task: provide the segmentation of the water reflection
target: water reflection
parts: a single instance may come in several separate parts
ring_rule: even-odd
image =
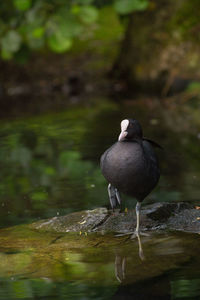
[[[199,280],[200,272],[198,267],[200,259],[196,254],[196,250],[199,244],[199,238],[194,234],[179,233],[175,234],[154,234],[150,237],[142,238],[145,260],[141,260],[138,254],[138,240],[128,240],[124,237],[117,238],[111,235],[99,236],[92,234],[86,237],[66,234],[56,240],[56,235],[32,232],[16,228],[12,234],[12,229],[0,232],[1,245],[4,240],[4,248],[7,244],[7,251],[0,249],[0,299],[88,299],[121,299],[123,294],[123,299],[196,299],[200,296]],[[76,247],[76,239],[80,239],[77,245],[81,242],[81,247]],[[24,239],[28,235],[25,245]],[[16,237],[13,243],[13,236]],[[56,241],[51,244],[51,240]]]
[[[126,258],[124,257],[122,257],[118,255],[116,255],[115,260],[115,275],[118,281],[121,283],[125,280],[125,276],[126,262]]]
[[[120,255],[116,254],[115,261],[115,275],[118,281],[121,283],[126,280],[126,262],[127,258],[125,257],[121,257]],[[145,258],[142,245],[141,238],[139,234],[138,234],[134,237],[137,238],[138,244],[138,254],[142,262]]]

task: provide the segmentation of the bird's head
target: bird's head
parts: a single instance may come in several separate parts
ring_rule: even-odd
[[[121,123],[121,132],[119,136],[118,141],[126,141],[134,139],[142,139],[143,135],[142,128],[140,124],[137,120],[133,119],[123,119]]]

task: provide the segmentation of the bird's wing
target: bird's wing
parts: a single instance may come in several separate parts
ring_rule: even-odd
[[[150,139],[143,137],[144,142],[145,141],[147,141],[154,147],[156,147],[162,149],[164,148],[161,146],[156,142]]]

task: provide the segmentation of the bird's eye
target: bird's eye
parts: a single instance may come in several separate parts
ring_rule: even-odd
[[[130,123],[129,126],[129,128],[133,128],[133,124]]]

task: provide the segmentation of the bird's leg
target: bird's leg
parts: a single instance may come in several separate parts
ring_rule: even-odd
[[[116,196],[116,191],[115,187],[113,187],[109,182],[108,187],[108,193],[111,206],[111,207],[114,212],[114,208],[117,206],[117,202],[118,200]]]
[[[115,236],[119,236],[130,235],[132,236],[130,238],[132,239],[137,237],[137,239],[140,235],[145,236],[149,236],[149,234],[141,232],[140,229],[140,214],[141,206],[141,202],[138,201],[136,205],[136,228],[134,232],[131,231],[131,232],[120,233]]]
[[[122,203],[121,199],[120,194],[117,188],[115,188],[115,193],[118,204],[120,207],[120,211],[121,213],[123,208],[122,207]]]
[[[112,210],[114,210],[116,200],[115,199],[115,191],[113,186],[109,183],[108,186],[108,191],[109,199]]]
[[[119,192],[116,187],[115,189],[115,194],[118,204],[121,205],[121,200]]]
[[[149,236],[147,233],[140,232],[140,214],[141,206],[141,202],[138,201],[136,205],[136,228],[134,234],[130,237],[133,238],[140,236],[138,235]]]
[[[135,234],[138,235],[139,233],[140,227],[139,229],[140,225],[140,215],[141,203],[139,202],[137,202],[136,207],[136,216],[137,220]]]

